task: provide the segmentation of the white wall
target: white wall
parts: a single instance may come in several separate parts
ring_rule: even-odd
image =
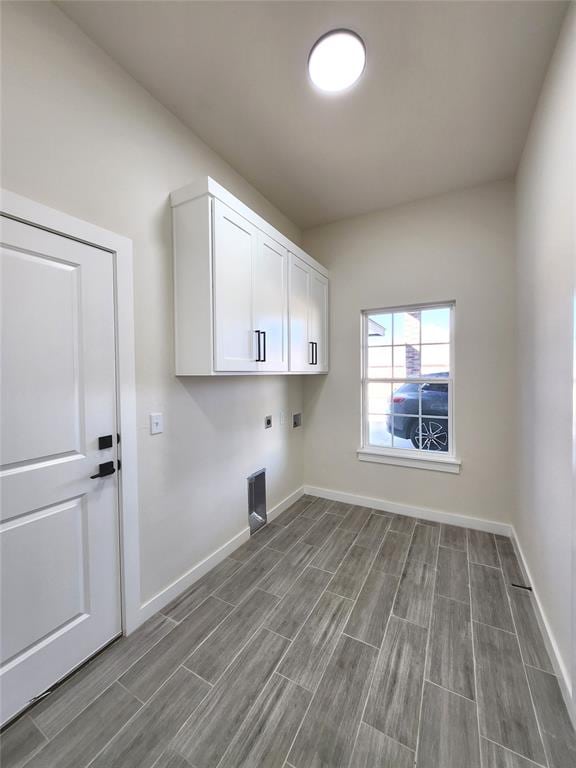
[[[537,592],[563,662],[567,680],[575,671],[569,667],[576,662],[575,604],[576,574],[572,560],[574,514],[572,440],[573,332],[576,206],[575,187],[576,163],[576,10],[573,6],[567,17],[541,94],[517,177],[518,252],[517,256],[519,355],[518,377],[519,433],[519,501],[516,528]]]
[[[134,239],[138,406],[142,599],[147,601],[246,526],[246,476],[265,465],[268,470],[269,507],[276,504],[301,486],[301,431],[279,426],[279,410],[302,409],[300,377],[232,378],[209,380],[176,379],[173,374],[173,324],[171,239],[169,193],[202,174],[210,174],[295,241],[300,240],[298,230],[100,50],[51,3],[2,3],[2,187]],[[147,434],[147,413],[157,411],[165,413],[165,434],[152,437]],[[265,432],[263,426],[265,414],[276,415],[276,426]]]
[[[515,503],[515,356],[514,337],[515,303],[514,244],[514,190],[512,182],[502,182],[334,223],[304,233],[304,247],[331,270],[331,375],[305,381],[305,482],[311,485],[419,507],[505,522],[512,521]],[[356,452],[360,442],[360,312],[365,309],[446,300],[456,300],[455,362],[455,421],[457,452],[463,463],[460,475],[357,461]]]

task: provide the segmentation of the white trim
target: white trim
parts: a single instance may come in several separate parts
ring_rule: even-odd
[[[141,624],[143,620],[140,615],[140,562],[139,541],[136,408],[135,375],[132,240],[6,190],[0,190],[0,208],[3,213],[26,223],[90,245],[96,248],[110,252],[114,255],[118,406],[118,429],[122,440],[118,448],[118,456],[123,465],[118,485],[119,494],[121,572],[122,625],[124,633],[128,634]]]
[[[455,380],[455,318],[456,300],[448,300],[441,302],[426,303],[373,309],[362,309],[361,315],[361,446],[359,450],[364,456],[357,455],[360,460],[419,468],[435,469],[441,471],[459,473],[461,463],[457,456],[454,398]],[[446,417],[438,417],[447,421],[448,429],[448,442],[449,452],[443,456],[443,463],[447,466],[438,466],[438,458],[433,465],[425,466],[415,459],[427,459],[426,451],[415,449],[410,456],[407,451],[393,448],[394,438],[390,448],[371,445],[369,439],[369,426],[367,408],[369,383],[385,383],[396,384],[413,383],[417,384],[438,383],[438,377],[394,377],[394,370],[394,325],[394,313],[401,312],[432,309],[434,308],[449,308],[449,375],[439,381],[447,383],[448,395],[448,413]],[[390,346],[392,350],[392,377],[368,378],[368,321],[371,315],[376,313],[392,315],[392,336]],[[418,418],[422,418],[420,398]],[[422,330],[420,325],[419,334],[421,344]],[[399,413],[397,417],[406,417],[406,414]],[[382,457],[392,457],[397,460]]]
[[[564,664],[559,651],[559,647],[540,599],[533,579],[517,535],[515,528],[511,526],[512,530],[511,537],[516,554],[525,577],[532,588],[532,592],[534,599],[535,614],[557,677],[570,717],[576,730],[576,707],[574,699],[574,689],[576,685],[571,684],[569,671]]]
[[[306,485],[302,488],[304,493],[332,500],[366,507],[396,514],[414,517],[455,526],[473,528],[479,530],[511,537],[513,533],[513,528],[510,524],[492,520],[447,512],[426,507],[417,507],[387,500],[370,497],[329,489]]]
[[[330,277],[327,269],[285,236],[221,185],[209,176],[202,176],[191,183],[171,193],[170,200],[173,208],[200,197],[207,195],[222,202],[281,245],[294,254],[325,277]]]
[[[387,464],[412,468],[421,469],[451,473],[459,473],[461,468],[461,460],[455,457],[448,456],[444,457],[433,455],[421,455],[417,452],[406,451],[403,453],[392,449],[360,448],[357,451],[357,458],[361,461]]]
[[[167,605],[223,560],[243,543],[250,538],[250,529],[246,527],[189,570],[151,598],[142,604],[140,611],[140,624],[148,619]],[[268,522],[270,522],[301,497],[305,490],[301,487],[288,496],[268,512]]]

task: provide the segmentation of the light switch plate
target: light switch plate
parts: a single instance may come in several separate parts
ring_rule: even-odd
[[[163,413],[150,413],[149,416],[150,435],[159,434],[163,432]]]

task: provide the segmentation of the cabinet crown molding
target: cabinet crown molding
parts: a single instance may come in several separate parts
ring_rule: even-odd
[[[307,263],[323,275],[329,277],[329,270],[313,258],[245,204],[211,177],[204,176],[171,193],[170,198],[172,209],[188,202],[207,196],[219,200],[241,215],[258,229],[274,239],[281,245]]]

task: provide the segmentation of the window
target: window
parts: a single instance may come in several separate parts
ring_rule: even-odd
[[[453,324],[454,304],[446,304],[364,311],[363,316],[363,372],[362,381],[363,403],[363,444],[358,458],[389,456],[393,460],[389,463],[410,464],[423,460],[440,464],[442,469],[452,465],[447,471],[458,471],[459,462],[454,458],[453,423],[452,405],[453,399]]]

